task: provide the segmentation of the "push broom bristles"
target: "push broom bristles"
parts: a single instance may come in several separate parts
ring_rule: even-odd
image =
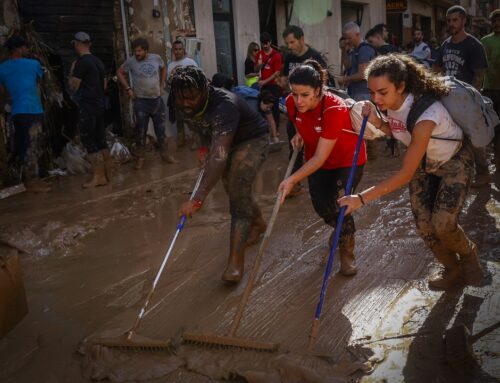
[[[122,351],[137,352],[164,353],[174,354],[175,351],[170,340],[163,341],[149,338],[135,334],[126,333],[120,337],[114,338],[99,338],[92,341],[93,344],[103,346],[108,348]]]
[[[277,351],[280,347],[280,343],[265,342],[257,341],[252,339],[233,336],[222,335],[202,333],[186,332],[182,335],[185,342],[210,348],[237,349],[271,352]]]

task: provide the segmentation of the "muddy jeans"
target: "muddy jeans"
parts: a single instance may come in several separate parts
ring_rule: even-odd
[[[165,144],[165,135],[166,109],[162,97],[159,97],[154,99],[138,98],[134,101],[134,111],[136,123],[136,142],[138,154],[143,154],[145,149],[147,129],[150,117],[152,119],[159,149],[163,148]]]
[[[262,164],[267,157],[269,146],[269,134],[261,137],[244,142],[231,149],[226,168],[222,177],[222,181],[225,189],[229,197],[229,201],[231,218],[231,232],[237,230],[241,233],[243,242],[247,240],[251,224],[254,219],[260,214],[260,210],[254,197],[252,189],[254,180]]]
[[[348,177],[350,172],[350,168],[339,168],[337,169],[319,169],[308,177],[309,186],[309,190],[313,206],[318,215],[329,225],[335,228],[340,210],[337,199],[345,195],[345,189],[347,185]],[[344,217],[341,230],[340,237],[344,237],[355,233],[355,225],[353,215],[349,214]],[[356,167],[351,194],[354,192],[361,179],[363,173],[364,165]]]
[[[17,114],[12,117],[14,128],[14,146],[15,154],[21,162],[23,167],[22,174],[25,181],[38,178],[39,176],[39,159],[42,152],[40,145],[41,135],[43,134],[42,129],[43,114]]]
[[[474,158],[471,144],[467,139],[457,154],[451,159],[445,163],[434,173],[425,173],[420,166],[409,185],[411,208],[416,221],[417,230],[419,234],[439,261],[449,255],[456,257],[456,254],[468,256],[472,250],[472,244],[458,223],[459,216],[467,194],[469,190],[474,171]]]

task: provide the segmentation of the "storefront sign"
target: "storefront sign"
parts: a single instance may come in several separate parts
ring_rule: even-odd
[[[407,10],[407,0],[386,0],[386,11],[389,12],[403,12]]]

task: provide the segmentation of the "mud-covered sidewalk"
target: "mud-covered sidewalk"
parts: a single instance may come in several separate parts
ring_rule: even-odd
[[[198,174],[195,152],[180,151],[180,165],[162,165],[157,158],[150,157],[144,171],[134,171],[132,165],[123,165],[110,185],[92,190],[81,190],[82,177],[64,177],[55,181],[54,191],[45,195],[22,194],[0,201],[0,237],[30,252],[21,256],[30,312],[0,343],[0,381],[7,383],[73,383],[97,380],[167,382],[206,382],[224,379],[254,382],[496,382],[500,377],[500,329],[480,338],[473,346],[481,366],[473,371],[450,368],[443,339],[445,329],[464,322],[475,334],[500,319],[500,174],[496,175],[490,187],[471,191],[461,218],[463,228],[478,245],[482,264],[488,273],[483,286],[444,293],[428,290],[425,278],[437,267],[430,252],[416,233],[406,188],[356,212],[358,275],[349,279],[336,273],[331,279],[322,316],[321,333],[316,346],[316,356],[306,353],[308,336],[322,280],[330,230],[316,217],[307,194],[287,200],[281,209],[253,293],[237,334],[282,344],[277,354],[200,348],[181,344],[181,333],[187,329],[227,334],[247,278],[237,286],[227,286],[220,279],[228,257],[229,216],[227,199],[219,183],[199,213],[189,221],[180,236],[139,332],[151,338],[172,339],[177,348],[177,356],[123,354],[87,347],[84,339],[102,335],[119,335],[132,325],[177,226],[177,208],[187,199]],[[287,164],[287,150],[270,154],[255,184],[259,203],[268,219],[275,201],[275,192]],[[367,165],[361,187],[370,185],[398,169],[401,159],[388,157],[380,148],[379,158]],[[255,246],[247,250],[246,277],[259,247]],[[0,245],[2,254],[15,251]]]

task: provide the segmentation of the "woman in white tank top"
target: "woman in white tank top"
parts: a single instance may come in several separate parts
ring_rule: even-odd
[[[381,110],[387,111],[387,120],[379,118],[372,103],[366,102],[362,112],[370,117],[368,121],[386,133],[401,141],[408,147],[400,170],[388,178],[356,195],[346,196],[338,200],[341,206],[347,206],[347,214],[367,203],[391,192],[408,183],[409,187],[411,206],[416,221],[417,231],[437,259],[444,267],[440,273],[429,278],[429,286],[436,289],[447,289],[463,284],[475,285],[481,282],[484,275],[478,259],[476,245],[468,238],[458,223],[458,218],[470,187],[474,169],[474,162],[471,144],[440,102],[436,101],[417,118],[413,129],[407,130],[407,118],[412,104],[420,95],[427,95],[439,99],[450,91],[440,79],[408,56],[392,54],[378,57],[370,63],[366,71],[366,75],[372,100]]]

